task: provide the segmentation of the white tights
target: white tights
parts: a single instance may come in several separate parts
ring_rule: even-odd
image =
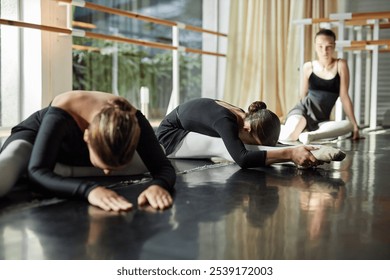
[[[345,135],[352,132],[353,128],[352,124],[348,120],[336,121],[328,121],[319,123],[319,127],[317,130],[308,132],[302,132],[306,125],[306,120],[303,116],[297,115],[293,115],[287,119],[285,125],[282,125],[279,140],[286,141],[295,141],[299,139],[303,144],[307,144],[316,140],[334,138]]]
[[[13,140],[0,154],[0,174],[1,178],[0,183],[0,196],[4,195],[12,188],[23,173],[25,173],[31,154],[32,148],[32,144],[24,140]]]
[[[175,151],[167,156],[170,158],[208,158],[217,157],[225,159],[229,161],[234,161],[228,151],[222,139],[223,138],[209,136],[193,132],[189,132],[186,136],[175,150]],[[244,145],[249,150],[265,150],[280,149],[284,147],[275,147],[255,145]]]

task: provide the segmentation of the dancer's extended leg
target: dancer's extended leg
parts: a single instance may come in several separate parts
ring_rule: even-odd
[[[314,131],[308,132],[304,132],[299,135],[299,141],[303,143],[303,144],[307,144],[316,140],[332,138],[336,138],[337,137],[342,136],[353,131],[353,126],[351,122],[347,120],[341,121],[329,121],[320,123],[318,129]]]
[[[0,183],[0,196],[2,196],[9,192],[9,191],[15,184],[22,174],[27,171],[28,163],[31,155],[32,149],[32,144],[24,140],[14,140],[8,144],[0,154],[0,174],[1,178]]]
[[[305,118],[301,115],[293,115],[289,117],[288,118],[285,124],[281,126],[281,130],[279,138],[279,140],[284,141],[297,141],[300,134],[305,128],[307,123]]]

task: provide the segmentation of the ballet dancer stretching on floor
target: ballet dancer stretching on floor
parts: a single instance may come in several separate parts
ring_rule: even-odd
[[[281,127],[280,141],[294,141],[298,140],[304,144],[320,139],[335,138],[353,132],[353,139],[359,139],[359,129],[354,115],[352,103],[348,94],[349,80],[349,72],[347,62],[342,59],[334,59],[336,37],[333,31],[326,29],[322,29],[315,35],[315,49],[318,60],[307,62],[303,65],[303,76],[301,94],[301,99],[297,105],[288,113],[286,123]],[[344,110],[349,120],[337,121],[330,121],[330,115],[338,97],[340,97]]]
[[[260,101],[253,102],[249,107],[247,113],[241,109],[223,101],[206,98],[201,98],[189,101],[180,105],[167,115],[161,123],[157,130],[157,138],[164,147],[169,158],[205,158],[218,157],[233,161],[243,168],[250,168],[291,161],[297,165],[304,167],[315,166],[322,163],[344,158],[345,154],[338,150],[330,147],[326,149],[318,149],[312,146],[274,147],[277,143],[280,131],[280,120],[272,111],[266,109],[266,104]],[[318,154],[316,158],[314,153]]]
[[[115,211],[128,210],[132,208],[132,204],[112,190],[108,189],[98,182],[78,177],[115,174],[134,174],[135,171],[143,173],[149,171],[152,177],[147,188],[138,196],[138,204],[142,205],[148,203],[155,209],[164,209],[172,205],[172,199],[171,195],[176,177],[175,170],[165,155],[159,143],[151,126],[142,113],[135,108],[124,98],[102,92],[72,91],[61,94],[54,98],[50,106],[35,113],[12,129],[11,135],[7,139],[0,151],[0,172],[2,179],[0,183],[0,196],[6,194],[15,184],[20,177],[28,171],[29,179],[44,189],[58,196],[65,197],[79,197],[87,199],[90,204],[97,206],[107,211]]]

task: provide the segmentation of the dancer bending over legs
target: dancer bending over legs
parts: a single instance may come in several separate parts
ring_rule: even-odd
[[[353,139],[359,139],[359,129],[353,112],[353,108],[351,100],[348,94],[349,82],[349,72],[347,62],[342,59],[335,59],[334,56],[336,37],[332,30],[322,29],[316,34],[315,41],[315,49],[319,60],[307,62],[303,65],[303,76],[301,94],[301,100],[288,114],[285,125],[282,125],[280,137],[280,141],[295,141],[299,139],[302,143],[307,144],[318,139],[335,138],[353,132]],[[330,114],[339,96],[349,121],[330,121]]]
[[[173,189],[176,177],[175,170],[165,155],[149,123],[144,116],[125,99],[108,93],[80,91],[72,91],[56,96],[50,106],[35,113],[12,129],[11,134],[2,147],[0,154],[0,172],[2,179],[0,183],[0,195],[6,194],[15,184],[19,177],[28,170],[29,178],[47,191],[62,197],[79,197],[87,199],[91,204],[108,211],[112,210],[118,211],[131,209],[132,205],[126,199],[97,182],[68,176],[85,176],[108,175],[116,172],[120,174],[134,174],[134,168],[138,171],[149,171],[152,177],[148,187],[138,196],[138,205],[149,203],[153,208],[164,209],[172,205],[172,198],[170,193]]]
[[[181,104],[164,118],[157,130],[157,138],[164,147],[169,158],[203,158],[220,157],[235,162],[243,168],[250,168],[291,161],[300,166],[315,166],[323,162],[332,160],[335,155],[341,152],[335,148],[330,157],[316,158],[311,152],[318,148],[307,146],[301,146],[282,148],[276,146],[280,131],[280,122],[278,117],[272,112],[266,108],[266,104],[260,101],[253,102],[248,108],[248,112],[223,101],[206,98],[200,98]]]

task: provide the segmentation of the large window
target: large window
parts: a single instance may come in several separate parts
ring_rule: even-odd
[[[150,93],[149,102],[149,119],[159,119],[165,116],[172,90],[172,51],[146,47],[130,44],[82,38],[74,38],[73,63],[73,88],[77,89],[105,91],[115,93],[127,98],[137,106],[140,106],[140,87],[147,87]],[[75,25],[80,22],[93,24],[87,30],[96,33],[108,34],[172,45],[172,27],[100,12],[82,8],[74,8],[74,15]],[[109,7],[133,12],[144,15],[202,27],[202,1],[184,0],[112,1],[105,1],[101,0],[94,3]],[[200,54],[180,52],[180,102],[201,96],[202,59]],[[194,31],[180,30],[179,42],[180,46],[198,49],[202,49],[202,34]],[[88,50],[78,50],[78,46],[89,46]]]
[[[39,30],[39,27],[33,28],[18,27],[1,24],[0,29],[0,138],[9,132],[10,128],[36,111],[49,104],[56,95],[72,89],[106,91],[126,97],[141,110],[140,93],[142,87],[149,88],[149,102],[148,117],[152,120],[160,120],[169,109],[173,84],[178,85],[180,102],[202,96],[221,98],[221,86],[223,82],[225,58],[191,52],[179,51],[179,63],[174,63],[176,57],[171,50],[155,48],[126,43],[120,43],[114,40],[91,39],[87,37],[77,37],[58,32]],[[173,27],[103,12],[88,8],[76,7],[53,0],[0,0],[0,17],[4,19],[54,27],[81,29],[97,34],[103,34],[165,44],[171,46],[173,42]],[[152,17],[184,24],[227,33],[227,0],[89,0],[86,2]],[[227,53],[213,35],[183,29],[179,29],[179,46],[212,52]],[[174,77],[175,69],[179,69],[178,83],[173,82]],[[90,25],[82,27],[81,23]],[[222,15],[223,23],[219,21]]]

